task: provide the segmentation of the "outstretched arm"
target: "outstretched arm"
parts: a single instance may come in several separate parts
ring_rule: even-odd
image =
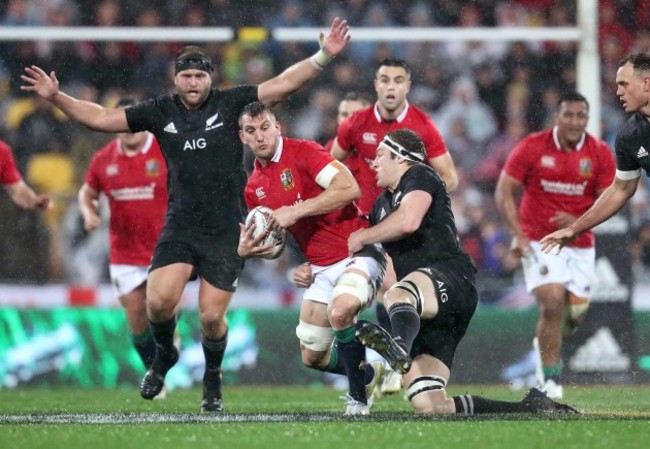
[[[558,254],[564,246],[572,242],[581,233],[588,230],[605,221],[617,213],[634,194],[638,186],[639,178],[628,180],[623,180],[617,177],[611,185],[603,192],[592,206],[572,224],[569,227],[558,230],[544,237],[540,240],[541,248],[545,253],[550,253],[556,246]]]
[[[349,26],[346,20],[342,20],[337,17],[332,22],[329,33],[326,37],[321,33],[320,40],[322,45],[320,50],[314,55],[291,66],[275,77],[260,84],[258,88],[258,97],[261,102],[267,105],[272,106],[284,100],[292,93],[305,85],[317,76],[320,71],[335,57],[340,54],[350,39]]]
[[[51,198],[45,194],[37,194],[22,180],[5,187],[14,203],[25,209],[36,209],[47,210],[51,205]]]
[[[82,101],[68,95],[59,90],[59,82],[54,71],[48,75],[44,70],[34,65],[25,69],[25,73],[21,77],[25,84],[21,86],[21,90],[35,93],[48,100],[72,119],[96,131],[111,132],[128,132],[129,130],[124,109],[109,109],[92,102]]]

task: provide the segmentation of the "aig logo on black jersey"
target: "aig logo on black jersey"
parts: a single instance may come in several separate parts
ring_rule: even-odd
[[[207,144],[205,138],[200,138],[196,139],[186,140],[183,150],[185,151],[188,150],[193,150],[202,149],[206,148]]]

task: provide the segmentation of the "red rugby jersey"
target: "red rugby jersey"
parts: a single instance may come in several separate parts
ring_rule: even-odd
[[[14,184],[22,179],[22,178],[18,170],[10,146],[6,143],[0,140],[0,185],[6,186]]]
[[[586,133],[575,151],[563,151],[560,147],[556,129],[550,128],[528,136],[517,145],[507,159],[504,169],[506,173],[522,183],[524,190],[519,208],[520,221],[524,234],[532,240],[538,240],[557,229],[556,225],[550,221],[557,211],[563,211],[579,217],[596,201],[598,191],[606,188],[612,183],[615,173],[615,162],[612,151],[606,143]],[[594,233],[590,231],[584,233],[569,246],[577,247],[594,247]]]
[[[118,139],[113,140],[94,155],[86,174],[85,180],[89,186],[107,196],[110,207],[110,264],[148,266],[159,235],[162,229],[167,206],[167,168],[162,154],[154,135],[150,134],[142,151],[133,157],[127,156],[122,150]]]
[[[323,168],[334,161],[333,157],[316,142],[283,137],[274,159],[264,168],[256,161],[251,175],[248,180],[245,190],[245,197],[249,210],[261,204],[275,210],[283,206],[289,206],[317,196],[325,190],[316,183],[316,178]],[[326,266],[337,262],[348,256],[347,240],[350,233],[367,225],[367,221],[359,217],[358,209],[353,203],[326,214],[303,218],[290,227],[290,231],[307,260],[315,265]]]
[[[372,166],[377,147],[386,134],[395,130],[407,128],[418,134],[424,143],[429,159],[440,156],[448,152],[445,142],[429,116],[421,110],[407,103],[405,110],[395,120],[387,121],[380,117],[377,104],[357,111],[340,125],[337,132],[337,140],[340,147],[348,153],[356,149],[359,159],[354,173],[362,191],[361,197],[357,203],[364,216],[368,214],[376,198],[382,190],[376,184],[375,172]]]

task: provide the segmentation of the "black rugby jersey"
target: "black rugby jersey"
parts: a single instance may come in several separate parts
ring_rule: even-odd
[[[419,268],[430,266],[443,261],[449,266],[473,274],[475,269],[471,259],[461,250],[449,197],[442,179],[432,167],[424,164],[416,164],[407,170],[402,177],[395,191],[391,193],[387,190],[380,194],[374,204],[370,214],[370,221],[373,226],[382,221],[400,206],[402,198],[411,191],[421,190],[429,193],[432,198],[432,202],[417,231],[397,241],[381,243],[393,260],[396,273],[399,279]]]
[[[138,104],[126,110],[127,122],[132,133],[147,130],[153,133],[158,140],[168,167],[168,187],[169,195],[166,227],[174,229],[192,227],[210,228],[216,230],[226,229],[239,231],[237,223],[242,222],[246,209],[243,197],[246,176],[243,166],[243,146],[239,137],[238,114],[245,105],[257,99],[257,86],[246,85],[224,90],[213,89],[201,107],[195,110],[188,110],[182,103],[178,95],[164,95]]]
[[[615,142],[615,151],[616,155],[617,169],[623,171],[632,171],[641,168],[645,171],[647,175],[650,175],[650,122],[640,113],[635,113],[621,126],[617,134]]]

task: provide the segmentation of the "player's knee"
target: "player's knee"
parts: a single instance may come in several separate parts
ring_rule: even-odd
[[[296,335],[300,341],[301,345],[312,353],[322,353],[327,352],[330,348],[334,339],[333,330],[331,327],[325,327],[313,325],[305,322],[301,320],[296,328]],[[308,351],[302,351],[303,359],[303,363],[308,366],[313,366],[307,364],[305,354]],[[308,360],[312,360],[312,358],[308,356]]]
[[[394,283],[384,296],[384,304],[387,310],[397,303],[408,303],[414,306],[420,315],[422,314],[423,295],[417,284],[411,281],[405,280]]]
[[[422,375],[412,380],[406,390],[406,396],[416,413],[427,414],[445,414],[453,413],[453,403],[448,400],[445,389],[446,385],[446,380],[440,376],[430,375]]]
[[[350,326],[354,324],[354,320],[360,309],[359,301],[354,298],[345,297],[347,298],[338,297],[333,300],[328,307],[328,317],[331,324],[334,329],[342,329]]]
[[[309,368],[320,370],[324,370],[327,366],[327,362],[326,358],[327,354],[327,351],[313,351],[303,346],[301,348],[301,357],[303,365]]]

